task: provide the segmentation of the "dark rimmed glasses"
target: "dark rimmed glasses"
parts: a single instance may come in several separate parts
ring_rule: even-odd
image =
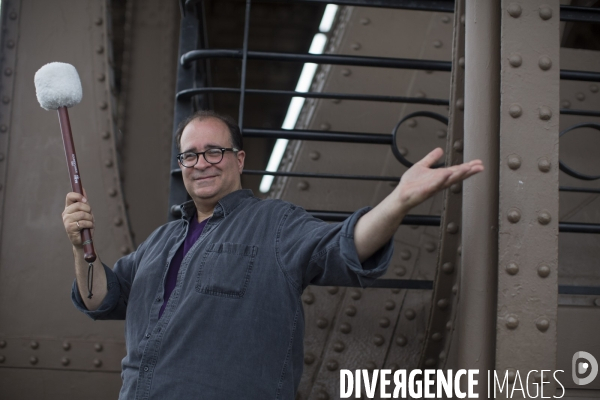
[[[236,148],[212,148],[202,152],[189,152],[179,153],[176,157],[180,164],[186,168],[190,168],[194,167],[197,163],[201,154],[209,164],[217,164],[221,162],[223,158],[226,151],[238,152],[240,150]]]

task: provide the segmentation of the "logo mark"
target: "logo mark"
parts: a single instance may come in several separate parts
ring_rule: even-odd
[[[578,385],[586,385],[592,382],[596,377],[598,373],[598,363],[594,356],[587,352],[583,351],[578,351],[573,355],[572,362],[572,375],[574,383]],[[582,375],[588,372],[590,371],[588,376],[584,378],[579,378],[578,375]],[[582,362],[581,359],[587,360]]]

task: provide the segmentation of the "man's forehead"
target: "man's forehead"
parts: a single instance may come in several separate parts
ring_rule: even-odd
[[[182,147],[186,144],[191,145],[196,145],[199,141],[203,147],[226,146],[230,146],[231,139],[229,130],[226,124],[217,118],[207,118],[202,120],[194,120],[187,125],[182,134],[181,141]]]

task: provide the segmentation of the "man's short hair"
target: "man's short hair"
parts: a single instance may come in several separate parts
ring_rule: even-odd
[[[195,120],[201,121],[206,119],[213,118],[220,120],[226,125],[230,133],[231,142],[233,147],[239,150],[243,150],[243,141],[240,129],[236,121],[232,118],[230,116],[218,114],[217,112],[210,110],[198,110],[179,124],[176,133],[176,141],[179,151],[181,151],[181,138],[184,130],[188,124]]]

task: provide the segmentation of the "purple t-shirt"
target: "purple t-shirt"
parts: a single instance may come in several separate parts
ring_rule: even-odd
[[[159,318],[161,317],[172,292],[176,286],[178,273],[182,262],[188,252],[200,236],[208,220],[208,218],[199,223],[197,219],[197,213],[194,213],[191,219],[186,238],[173,257],[170,264],[165,281],[164,296],[163,295],[164,301],[159,312]]]

